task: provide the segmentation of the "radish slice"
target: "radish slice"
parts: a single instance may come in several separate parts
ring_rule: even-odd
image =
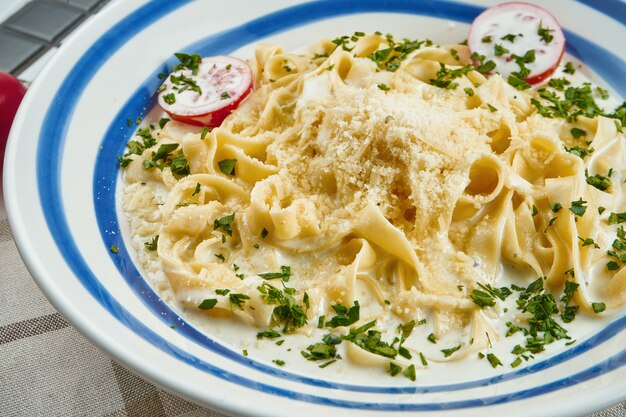
[[[252,89],[252,73],[250,68],[245,62],[233,57],[225,56],[216,56],[202,59],[195,74],[191,69],[181,69],[170,74],[161,86],[158,100],[161,107],[169,114],[172,119],[185,123],[202,126],[216,127],[245,99]]]
[[[551,75],[559,65],[565,49],[565,38],[562,30],[556,19],[544,9],[536,5],[520,2],[510,2],[488,8],[473,21],[468,38],[468,46],[471,52],[485,56],[487,60],[493,60],[496,66],[494,71],[502,74],[505,78],[512,74],[521,74],[526,82],[530,84],[537,84]],[[514,56],[522,57],[534,49],[534,61],[522,64],[528,69],[529,73],[520,72],[521,68]]]

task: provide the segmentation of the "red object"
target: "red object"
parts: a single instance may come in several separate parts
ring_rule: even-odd
[[[26,89],[20,81],[8,73],[0,72],[0,178],[2,175],[2,170],[6,144],[11,126],[18,108],[26,91]]]
[[[496,64],[495,72],[501,73],[505,78],[510,74],[520,69],[512,55],[522,56],[531,49],[535,51],[535,61],[524,64],[531,71],[524,80],[530,84],[537,84],[551,76],[558,67],[565,50],[565,39],[562,29],[554,16],[540,6],[522,2],[511,2],[500,4],[489,8],[476,17],[472,24],[468,37],[468,46],[471,52],[486,56],[487,60],[492,59]],[[496,43],[509,51],[497,56],[495,48]],[[502,39],[510,35],[511,39]],[[539,32],[543,28],[543,36]],[[491,39],[488,43],[485,38]]]
[[[168,113],[172,119],[185,123],[201,126],[216,127],[247,97],[252,90],[252,72],[250,68],[245,62],[231,56],[217,56],[203,58],[195,75],[190,69],[178,70],[166,77],[159,95],[159,104]]]

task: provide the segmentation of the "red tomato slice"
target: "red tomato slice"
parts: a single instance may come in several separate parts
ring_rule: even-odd
[[[17,79],[9,74],[0,71],[0,178],[2,174],[2,169],[6,144],[11,126],[15,115],[24,95],[26,90],[22,83]]]
[[[510,2],[488,8],[473,21],[468,38],[468,46],[471,52],[486,56],[486,60],[493,60],[496,66],[494,71],[500,73],[506,78],[512,73],[519,72],[520,68],[514,56],[522,57],[529,51],[534,50],[535,58],[533,62],[528,62],[524,64],[530,72],[524,79],[530,84],[537,84],[551,75],[557,68],[562,58],[565,48],[565,38],[562,30],[557,20],[546,10],[536,5],[520,2]]]
[[[216,56],[203,58],[195,75],[190,69],[184,69],[173,72],[165,80],[161,88],[158,99],[160,106],[169,114],[172,119],[185,123],[201,126],[216,127],[245,99],[252,89],[252,73],[250,67],[243,61],[233,57],[225,56]]]

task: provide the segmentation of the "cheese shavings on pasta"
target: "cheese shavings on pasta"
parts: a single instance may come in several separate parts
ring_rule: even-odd
[[[259,45],[252,63],[256,91],[219,126],[208,133],[173,121],[144,133],[126,160],[124,205],[144,268],[150,273],[163,274],[174,298],[188,308],[202,310],[207,316],[236,317],[266,332],[261,337],[297,332],[309,334],[318,326],[335,329],[349,345],[343,354],[356,363],[380,363],[383,358],[418,356],[409,339],[451,340],[432,361],[456,360],[489,347],[499,337],[494,327],[501,313],[498,302],[512,291],[501,291],[505,266],[528,272],[529,279],[509,279],[516,289],[524,289],[539,276],[546,293],[567,294],[563,307],[595,314],[601,305],[610,310],[623,308],[626,301],[626,274],[623,235],[625,140],[614,120],[601,116],[571,120],[542,117],[539,94],[533,90],[519,91],[496,75],[488,77],[468,66],[470,59],[466,46],[435,47],[424,42],[398,48],[390,37],[360,34],[348,45],[346,40],[319,42],[305,54],[285,53],[279,46]],[[399,342],[392,342],[397,324],[412,323]],[[326,340],[324,353],[319,357],[334,358],[332,340]],[[523,325],[530,316],[523,311],[516,324]],[[428,331],[412,326],[428,321]],[[414,354],[402,355],[402,345]],[[530,294],[525,308],[532,312]],[[312,358],[315,344],[305,356]]]

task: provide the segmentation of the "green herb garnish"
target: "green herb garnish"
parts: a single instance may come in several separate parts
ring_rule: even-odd
[[[219,219],[215,219],[214,222],[214,230],[216,230],[220,229],[220,228],[230,236],[232,236],[232,228],[231,224],[235,221],[235,217],[234,213],[223,217]]]
[[[285,282],[289,281],[289,279],[291,276],[291,270],[290,266],[286,266],[284,265],[279,268],[281,268],[281,272],[270,272],[258,274],[261,278],[268,280],[275,279],[280,279],[284,281]]]
[[[148,251],[153,251],[157,250],[158,244],[159,235],[157,235],[153,237],[151,241],[145,242],[144,245]]]
[[[235,175],[235,167],[237,160],[235,159],[225,159],[220,161],[219,160],[218,165],[220,170],[223,174],[228,175],[230,176]]]
[[[202,310],[208,310],[213,309],[216,305],[218,301],[217,299],[204,299],[198,306],[198,308]]]

